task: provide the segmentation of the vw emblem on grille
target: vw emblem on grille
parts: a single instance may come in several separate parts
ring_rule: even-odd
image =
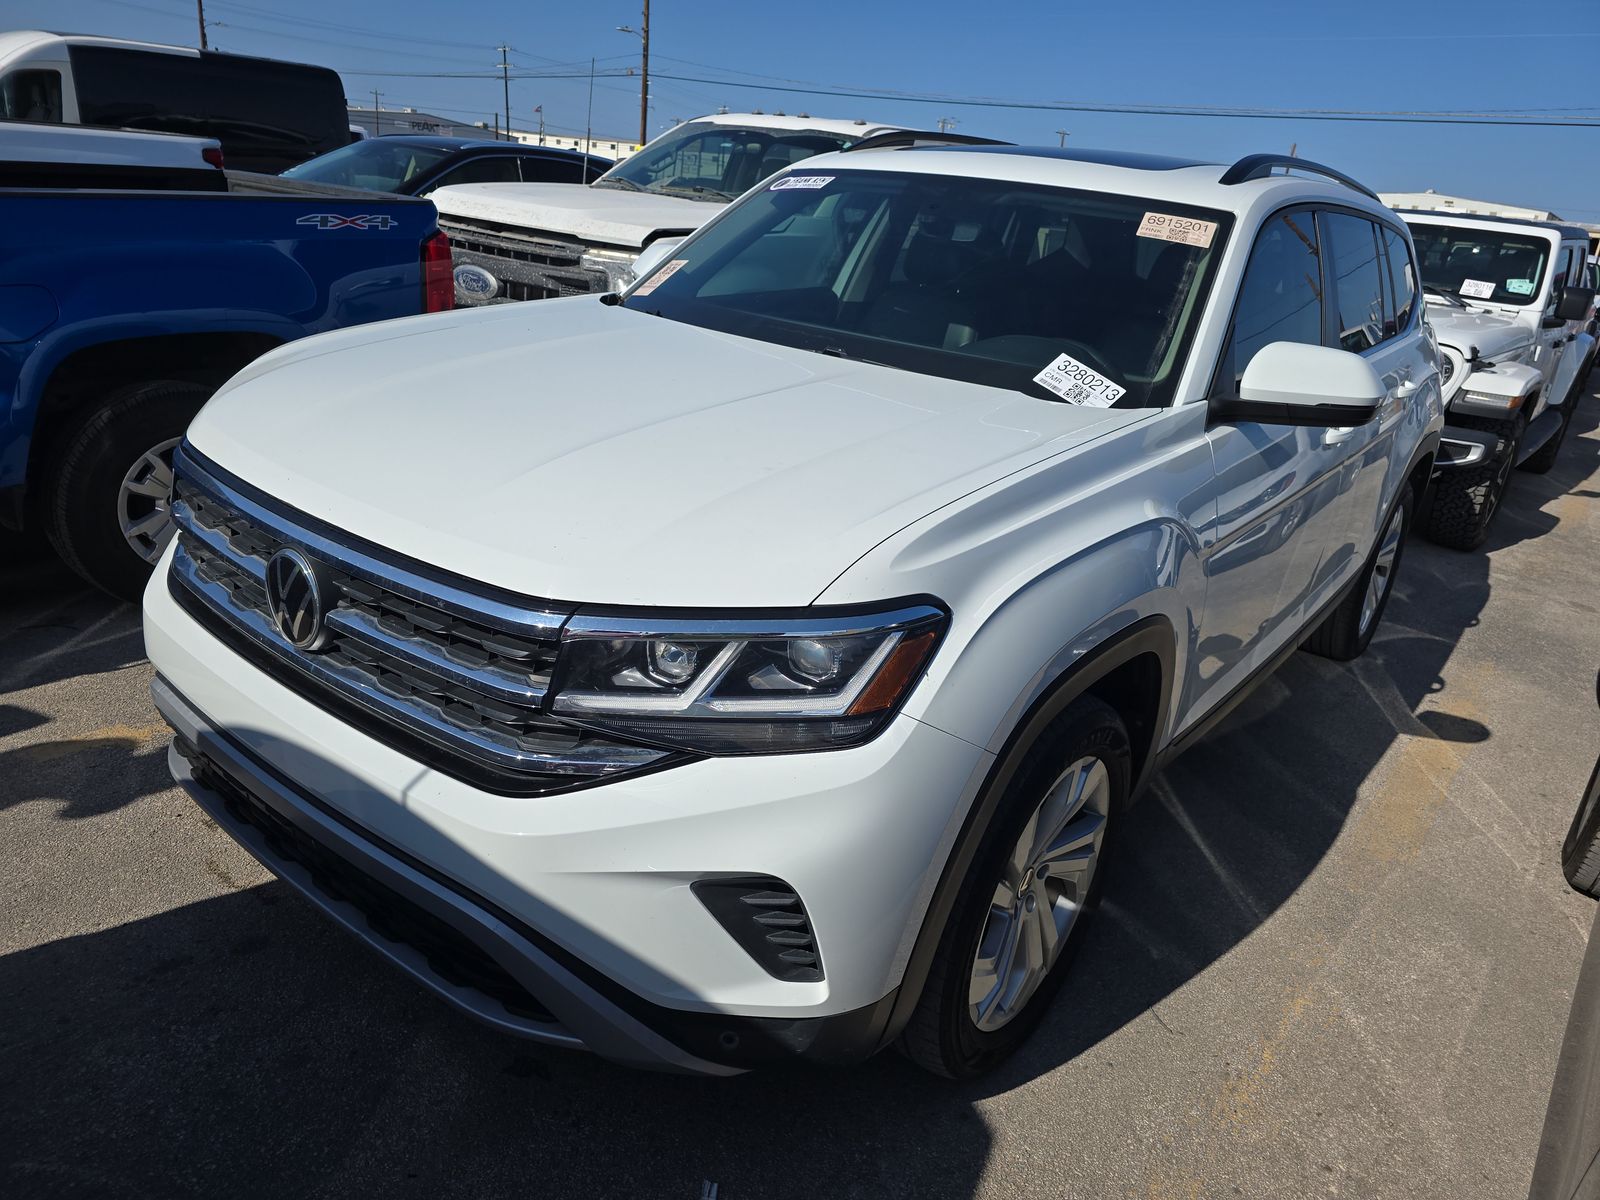
[[[486,269],[472,264],[463,264],[454,268],[453,275],[454,287],[457,299],[464,303],[479,302],[494,298],[500,289],[499,280]]]
[[[296,550],[285,548],[275,552],[267,564],[265,584],[268,609],[277,630],[292,646],[303,651],[319,650],[325,640],[323,594],[316,567],[308,558]]]

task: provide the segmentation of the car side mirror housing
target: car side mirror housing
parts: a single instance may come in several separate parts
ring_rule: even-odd
[[[1213,422],[1239,421],[1332,428],[1360,426],[1373,418],[1387,393],[1384,383],[1370,363],[1355,353],[1334,348],[1279,341],[1263,347],[1249,362],[1240,383],[1238,396],[1217,397],[1210,402]]]
[[[1586,318],[1594,301],[1595,293],[1594,289],[1573,285],[1569,285],[1562,290],[1556,302],[1555,316],[1562,321],[1581,320]]]
[[[653,242],[642,251],[631,268],[635,279],[641,281],[645,279],[668,260],[675,249],[684,241],[684,237],[662,237]]]

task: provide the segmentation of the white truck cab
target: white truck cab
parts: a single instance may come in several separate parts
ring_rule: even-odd
[[[1595,295],[1589,281],[1587,233],[1582,229],[1545,222],[1433,212],[1404,212],[1417,249],[1428,320],[1440,344],[1448,420],[1427,531],[1434,541],[1463,550],[1481,545],[1515,466],[1541,473],[1552,468],[1568,427],[1574,401],[1595,355],[1595,338],[1588,329]]]
[[[617,290],[631,282],[634,260],[652,243],[685,237],[758,182],[813,155],[847,149],[877,135],[901,131],[897,126],[779,114],[739,113],[696,117],[654,140],[589,185],[492,183],[445,187],[431,195],[454,247],[457,307]]]

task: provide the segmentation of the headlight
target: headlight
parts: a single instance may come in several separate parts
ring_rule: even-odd
[[[607,281],[606,290],[615,292],[622,290],[634,282],[635,278],[632,266],[638,256],[636,252],[607,250],[588,250],[581,255],[579,262],[581,268],[602,274]]]
[[[930,604],[909,604],[892,610],[856,615],[764,620],[698,620],[575,615],[564,628],[552,710],[567,720],[654,744],[707,754],[752,754],[840,748],[869,740],[888,722],[923,671],[945,629],[946,613]]]
[[[1447,347],[1441,347],[1440,361],[1441,383],[1441,391],[1443,399],[1448,401],[1466,378],[1467,374],[1465,360],[1455,351]]]

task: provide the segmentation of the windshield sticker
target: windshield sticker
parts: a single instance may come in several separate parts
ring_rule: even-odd
[[[1474,298],[1492,298],[1496,286],[1491,282],[1468,279],[1464,279],[1458,291],[1459,295]]]
[[[1508,292],[1517,295],[1531,295],[1533,291],[1533,281],[1529,279],[1511,279],[1506,281],[1505,287]]]
[[[1111,406],[1126,393],[1125,389],[1068,355],[1063,353],[1034,378],[1035,382],[1070,403],[1083,406],[1103,408]]]
[[[829,176],[807,175],[809,176],[784,176],[774,181],[769,187],[768,191],[807,189],[821,189],[833,181],[835,177]]]
[[[1137,232],[1138,236],[1163,240],[1203,248],[1209,247],[1212,243],[1217,227],[1216,223],[1179,216],[1146,211]]]
[[[634,296],[644,296],[649,294],[663,283],[689,261],[680,259],[670,261],[661,267],[630,295]]]

